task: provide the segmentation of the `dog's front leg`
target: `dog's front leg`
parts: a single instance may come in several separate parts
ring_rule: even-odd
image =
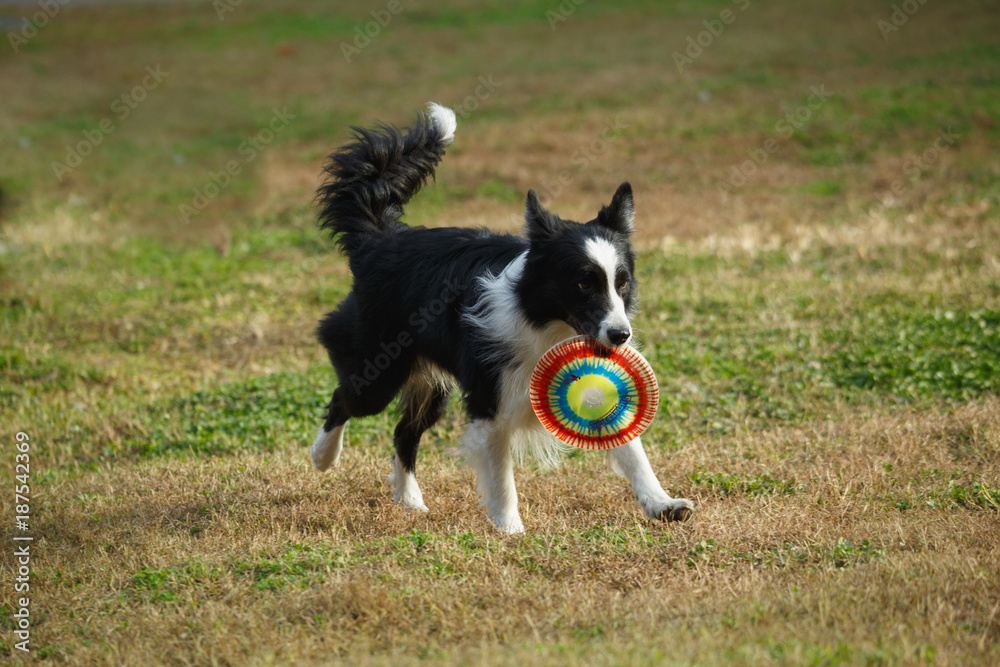
[[[464,435],[464,452],[467,463],[473,467],[477,477],[477,488],[482,497],[482,505],[486,507],[490,518],[500,530],[508,534],[523,533],[524,529],[518,510],[509,434],[494,421],[487,419],[473,420],[473,422]]]
[[[663,490],[650,465],[639,438],[608,452],[608,457],[612,470],[628,479],[635,495],[646,514],[651,518],[669,521],[683,521],[689,518],[694,506],[690,500],[672,498]]]

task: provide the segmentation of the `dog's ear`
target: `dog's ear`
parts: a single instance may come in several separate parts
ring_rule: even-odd
[[[546,240],[556,235],[558,228],[558,218],[549,212],[541,203],[534,189],[528,190],[525,215],[528,239],[533,242]]]
[[[597,223],[613,231],[625,234],[631,234],[634,230],[634,206],[632,190],[629,182],[624,182],[619,187],[613,197],[610,205],[603,207],[597,217]]]

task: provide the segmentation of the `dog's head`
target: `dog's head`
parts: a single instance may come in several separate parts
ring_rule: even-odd
[[[530,243],[524,276],[520,286],[520,300],[530,320],[539,326],[558,319],[564,321],[579,333],[590,336],[609,348],[625,345],[632,335],[630,319],[636,305],[636,281],[634,275],[634,253],[630,240],[633,229],[634,209],[631,185],[626,182],[619,187],[608,206],[603,207],[595,219],[583,224],[561,219],[544,208],[533,189],[528,192],[526,208],[527,237]]]

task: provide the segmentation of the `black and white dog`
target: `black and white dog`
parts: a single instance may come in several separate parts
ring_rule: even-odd
[[[419,190],[454,139],[456,120],[452,110],[432,103],[404,133],[387,125],[372,131],[355,127],[355,140],[330,156],[325,168],[328,178],[317,194],[320,226],[329,231],[348,258],[354,278],[353,291],[319,324],[318,333],[340,380],[311,453],[314,466],[322,472],[339,461],[347,420],[381,413],[400,392],[402,417],[395,430],[394,500],[405,507],[427,512],[414,472],[420,435],[443,415],[453,386],[460,387],[471,422],[464,436],[463,453],[477,476],[484,507],[498,528],[507,533],[523,532],[513,474],[513,462],[528,453],[544,463],[554,463],[562,447],[544,430],[529,404],[528,384],[534,366],[551,345],[583,333],[610,347],[627,345],[633,334],[629,318],[636,305],[635,255],[630,243],[634,214],[631,186],[624,182],[594,220],[581,224],[559,218],[545,209],[532,189],[526,197],[526,238],[477,229],[409,227],[400,221],[405,203]],[[611,468],[626,477],[647,516],[666,520],[686,520],[694,507],[688,499],[672,499],[660,486],[638,439],[608,452]]]

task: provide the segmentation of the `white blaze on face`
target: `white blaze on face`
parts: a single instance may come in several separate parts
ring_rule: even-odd
[[[611,341],[608,334],[609,330],[627,330],[631,336],[632,330],[626,312],[624,303],[615,286],[619,260],[617,252],[613,244],[603,239],[589,239],[585,245],[586,254],[596,263],[603,268],[607,282],[605,286],[611,308],[604,316],[599,325],[598,340],[603,344],[610,347],[618,346]]]

